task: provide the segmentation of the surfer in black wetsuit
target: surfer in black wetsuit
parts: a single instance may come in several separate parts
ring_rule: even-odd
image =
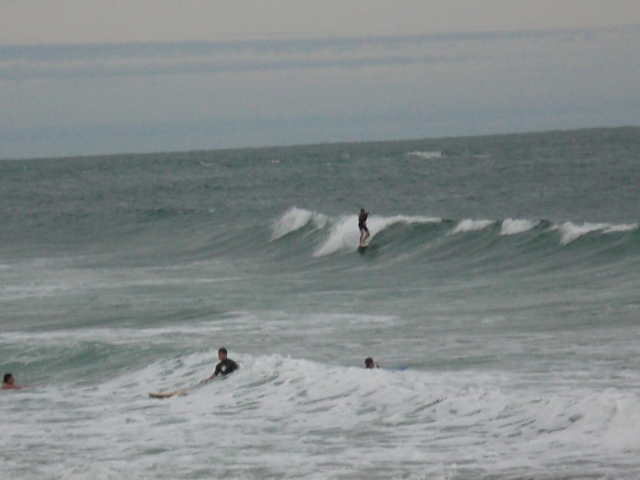
[[[365,360],[365,368],[367,369],[380,368],[380,366],[378,363],[374,362],[373,358],[369,357],[368,356]]]
[[[238,364],[227,357],[227,352],[226,348],[220,348],[218,351],[218,357],[220,361],[216,366],[214,372],[208,380],[210,380],[220,375],[224,376],[231,373],[239,368]]]
[[[367,227],[366,222],[368,217],[368,213],[362,208],[358,216],[358,226],[360,233],[360,245],[363,245],[366,240],[371,235]]]

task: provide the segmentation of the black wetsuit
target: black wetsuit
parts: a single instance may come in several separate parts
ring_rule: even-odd
[[[239,368],[236,362],[228,358],[226,358],[218,363],[215,368],[214,376],[223,375],[223,376],[231,373]]]
[[[368,227],[367,229],[366,222],[368,217],[368,213],[360,213],[358,217],[358,227],[361,232],[363,230],[368,232]]]

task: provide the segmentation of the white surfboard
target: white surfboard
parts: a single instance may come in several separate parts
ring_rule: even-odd
[[[179,389],[171,391],[163,392],[150,392],[149,395],[152,398],[157,398],[159,399],[168,398],[179,395],[183,395],[187,394],[190,389],[186,388],[182,389]]]

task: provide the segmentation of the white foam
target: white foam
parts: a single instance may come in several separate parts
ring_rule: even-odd
[[[528,220],[515,220],[510,218],[503,220],[501,228],[501,235],[513,235],[527,232],[533,229],[539,225],[540,221]]]
[[[74,470],[74,478],[95,478],[94,464],[116,479],[126,465],[126,478],[187,478],[233,471],[233,478],[251,478],[259,468],[261,477],[277,477],[280,471],[292,478],[442,478],[443,466],[456,462],[499,478],[519,478],[512,470],[526,468],[528,476],[545,478],[559,472],[548,465],[559,465],[581,471],[580,457],[588,457],[604,464],[637,457],[639,424],[637,392],[638,379],[629,363],[625,379],[610,380],[616,365],[584,361],[617,349],[634,351],[638,336],[621,335],[621,343],[598,344],[586,337],[576,360],[575,334],[525,336],[478,339],[489,355],[499,350],[505,364],[484,369],[479,364],[440,369],[438,347],[453,360],[473,350],[470,343],[422,338],[410,328],[417,341],[399,344],[384,333],[402,329],[402,317],[324,313],[305,314],[269,312],[236,312],[230,317],[197,324],[178,323],[149,329],[88,327],[64,331],[0,333],[0,350],[5,364],[24,364],[36,354],[40,363],[50,360],[52,378],[48,385],[15,393],[1,392],[0,413],[7,438],[5,472],[8,479],[27,471],[37,478],[33,465],[56,465],[57,471]],[[210,375],[217,360],[216,347],[241,342],[245,345],[228,353],[242,368],[232,376],[193,388],[186,396],[154,401],[146,393],[189,387]],[[560,355],[532,370],[510,366],[510,356],[527,354],[537,344]],[[70,374],[61,360],[81,355],[86,363]],[[361,360],[370,353],[382,363],[383,369],[365,370]],[[91,358],[97,341],[103,356],[125,356],[122,362]],[[391,369],[402,361],[416,366],[399,372]],[[445,338],[464,338],[461,333],[448,333]],[[33,444],[58,448],[29,449]],[[367,475],[374,467],[378,475]]]
[[[581,225],[576,225],[571,222],[567,222],[563,224],[554,226],[553,229],[559,230],[561,234],[561,244],[566,245],[587,234],[599,232],[603,234],[622,233],[638,230],[638,224],[617,224],[619,225],[604,223],[592,223],[586,222]]]
[[[29,344],[37,346],[43,345],[54,347],[75,344],[81,342],[103,342],[114,345],[127,345],[139,343],[149,343],[155,345],[175,342],[175,338],[180,335],[187,337],[191,336],[196,338],[215,334],[224,328],[214,322],[201,322],[201,323],[173,325],[169,327],[141,328],[116,327],[110,328],[84,328],[60,330],[27,332],[23,331],[5,332],[0,333],[0,345],[13,345],[17,343]]]
[[[603,444],[610,448],[620,451],[637,451],[640,444],[640,410],[638,407],[638,402],[636,398],[620,398],[613,396],[609,400],[612,416],[611,421],[603,435]],[[604,392],[608,394],[611,392]]]
[[[427,159],[436,159],[443,158],[443,155],[441,151],[415,151],[407,153],[408,156],[413,156],[422,158]]]
[[[321,246],[313,255],[317,257],[328,255],[341,250],[353,250],[358,246],[359,240],[359,235],[357,215],[341,216],[332,227],[329,232],[329,236]],[[367,223],[371,235],[369,239],[369,242],[380,232],[392,225],[400,223],[407,224],[425,224],[440,223],[442,219],[433,217],[413,216],[406,216],[401,215],[392,217],[369,216]]]
[[[492,225],[496,222],[489,220],[475,220],[467,219],[459,222],[459,224],[453,229],[452,234],[464,233],[474,231],[478,231],[483,230],[491,225]]]
[[[638,224],[621,224],[619,225],[609,225],[603,232],[604,234],[617,233],[622,233],[634,231],[639,228]]]
[[[214,349],[159,361],[145,367],[123,371],[88,385],[61,381],[45,388],[10,396],[1,406],[4,433],[13,440],[4,447],[9,462],[4,467],[8,477],[23,470],[25,465],[53,464],[58,472],[73,471],[71,478],[95,478],[95,464],[106,478],[155,476],[187,479],[208,470],[213,478],[219,472],[234,470],[234,478],[252,477],[258,467],[266,478],[285,471],[292,478],[319,478],[358,477],[374,467],[379,474],[374,478],[437,478],[450,469],[453,461],[495,474],[524,467],[531,476],[544,477],[555,458],[564,465],[588,456],[614,462],[638,452],[638,416],[635,395],[614,389],[602,392],[592,386],[566,389],[536,381],[522,385],[522,378],[499,372],[463,371],[367,370],[277,355],[232,355],[242,368],[232,376],[193,388],[188,395],[153,401],[146,392],[191,386],[209,375],[216,361]],[[57,446],[53,448],[28,449],[32,444]],[[12,406],[14,398],[29,400]],[[425,462],[424,451],[431,452]]]
[[[320,229],[325,227],[328,219],[326,215],[295,207],[291,207],[281,218],[274,222],[272,229],[272,235],[271,239],[275,240],[302,228],[312,221],[313,221],[315,228]]]

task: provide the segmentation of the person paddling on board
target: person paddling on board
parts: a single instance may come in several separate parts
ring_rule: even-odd
[[[361,246],[365,245],[365,241],[371,235],[367,227],[366,222],[368,217],[368,213],[362,207],[358,216],[358,226],[360,233],[360,244]]]
[[[196,386],[163,392],[150,392],[148,397],[159,399],[169,398],[174,396],[187,394],[191,390],[196,387],[207,383],[219,375],[226,376],[239,368],[237,363],[227,357],[227,352],[226,348],[220,348],[218,351],[218,357],[220,361],[216,366],[214,372],[211,376],[200,382]]]
[[[14,375],[10,373],[6,373],[3,377],[2,385],[1,389],[12,389],[16,390],[18,389],[25,388],[14,384],[15,383],[15,379]]]
[[[225,347],[218,349],[218,357],[220,361],[216,366],[214,372],[205,382],[213,379],[219,375],[225,376],[231,373],[239,368],[238,364],[227,357],[227,351]]]
[[[374,362],[373,358],[369,357],[368,356],[365,360],[365,368],[367,369],[380,368],[380,366],[378,363]]]

